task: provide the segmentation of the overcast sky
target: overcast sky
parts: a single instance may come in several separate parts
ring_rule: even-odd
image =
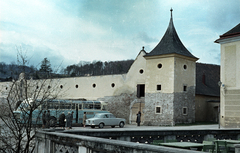
[[[96,60],[107,61],[135,59],[144,45],[146,52],[150,52],[159,42],[167,29],[170,19],[170,9],[173,8],[173,21],[177,32],[181,40],[187,49],[195,56],[199,58],[198,62],[214,64],[220,64],[220,45],[213,42],[221,35],[240,23],[240,0],[140,0],[0,0],[0,61],[9,64],[17,61],[16,48],[21,48],[26,52],[27,56],[30,60],[29,65],[38,66],[45,57],[49,59],[53,67],[62,64],[62,67],[72,64],[76,64],[80,61],[92,61]]]

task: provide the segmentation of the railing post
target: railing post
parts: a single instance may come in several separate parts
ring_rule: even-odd
[[[87,153],[87,148],[83,146],[79,146],[78,149],[78,153]]]
[[[240,153],[240,144],[236,144],[234,145],[235,149],[235,153]]]
[[[176,135],[166,135],[168,136],[164,136],[164,142],[167,142],[167,140],[176,140]]]
[[[208,134],[204,136],[204,140],[208,140],[210,137],[210,139],[215,137],[213,136],[215,135],[209,134]]]
[[[131,140],[130,136],[122,136],[118,138],[117,139],[117,140],[126,141],[130,142]]]

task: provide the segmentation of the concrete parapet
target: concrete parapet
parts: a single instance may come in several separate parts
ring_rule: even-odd
[[[90,151],[93,152],[97,151],[102,152],[114,152],[118,153],[122,152],[129,153],[166,153],[164,152],[173,153],[190,153],[199,152],[197,151],[189,150],[173,148],[160,146],[156,146],[147,144],[136,143],[125,141],[114,140],[94,137],[85,136],[81,135],[76,135],[64,133],[50,132],[38,131],[36,134],[36,148],[35,153],[37,153],[50,152],[48,153],[56,152],[56,148],[59,151],[72,151],[74,150],[82,153]]]

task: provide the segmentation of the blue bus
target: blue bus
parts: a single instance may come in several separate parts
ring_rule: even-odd
[[[71,123],[75,123],[82,124],[83,118],[83,113],[86,112],[87,119],[88,118],[92,118],[95,114],[108,112],[107,109],[107,103],[102,101],[95,101],[75,100],[71,99],[67,100],[61,99],[56,99],[52,100],[48,100],[45,102],[41,102],[41,105],[38,99],[35,103],[33,100],[27,100],[23,101],[14,113],[15,117],[22,123],[24,123],[28,122],[28,119],[26,119],[27,114],[29,114],[30,110],[30,109],[29,105],[33,106],[36,105],[37,107],[32,112],[32,116],[31,120],[32,124],[42,124],[42,116],[43,112],[49,110],[50,112],[50,126],[54,126],[59,123],[59,116],[63,113],[66,115],[64,116],[68,115],[68,112],[72,113],[73,111],[73,122]]]

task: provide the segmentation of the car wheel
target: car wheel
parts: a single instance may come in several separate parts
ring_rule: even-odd
[[[101,122],[99,125],[99,128],[103,128],[104,126],[103,122],[102,124]]]
[[[115,126],[110,126],[113,128],[115,128]]]
[[[55,127],[57,122],[57,119],[56,118],[52,116],[49,121],[49,126],[51,127]]]
[[[124,122],[120,122],[119,125],[120,128],[123,128],[124,126]]]
[[[91,126],[91,128],[95,128],[95,126]]]

